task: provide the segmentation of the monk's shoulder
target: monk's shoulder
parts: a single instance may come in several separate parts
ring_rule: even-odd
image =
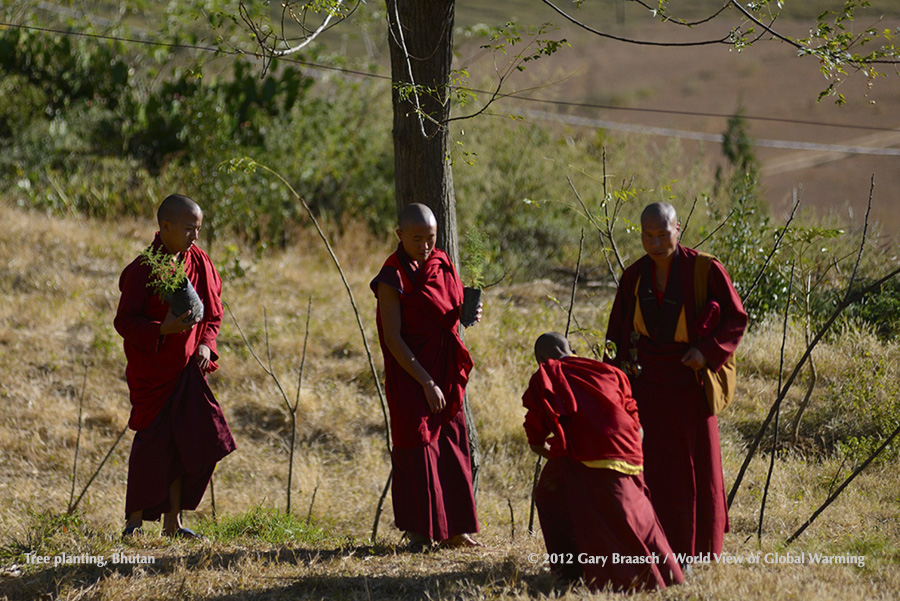
[[[150,277],[150,269],[142,260],[139,254],[124,268],[120,276],[119,283],[119,287],[121,291],[131,290],[140,287],[146,288],[148,286]]]
[[[206,252],[201,248],[193,244],[190,249],[190,254],[194,260],[206,265],[215,269],[214,264],[212,260]]]
[[[576,369],[601,375],[617,377],[619,373],[624,373],[618,368],[609,364],[592,358],[576,356],[572,355],[564,358],[560,362],[564,369]]]
[[[650,260],[648,255],[644,255],[632,263],[624,270],[621,280],[623,282],[636,282],[638,278],[639,278],[643,268],[644,262]]]

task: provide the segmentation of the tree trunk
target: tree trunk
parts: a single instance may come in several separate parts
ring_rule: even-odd
[[[455,200],[449,152],[449,131],[445,124],[450,112],[449,89],[453,47],[452,38],[455,4],[454,0],[387,0],[392,77],[393,131],[395,163],[395,187],[398,212],[409,203],[420,202],[433,209],[438,223],[437,246],[447,252],[454,264],[458,264],[458,251]],[[401,87],[415,85],[419,92],[403,99]]]
[[[452,35],[456,0],[386,0],[393,87],[392,91],[396,202],[398,214],[407,205],[416,202],[429,206],[435,214],[438,226],[437,246],[446,252],[455,266],[459,265],[458,240],[455,199],[449,149],[449,130],[445,125],[450,113],[449,95],[453,54]],[[477,490],[480,455],[477,431],[471,415],[467,396],[464,406],[471,455],[473,486]],[[412,91],[408,86],[416,86]]]

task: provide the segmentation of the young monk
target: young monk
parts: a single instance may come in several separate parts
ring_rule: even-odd
[[[390,416],[393,473],[392,496],[396,527],[407,534],[412,548],[420,550],[437,543],[447,546],[482,546],[470,536],[478,530],[471,477],[470,454],[464,416],[461,410],[465,388],[473,362],[458,333],[463,286],[446,253],[436,247],[437,223],[432,211],[425,205],[416,203],[405,206],[399,217],[399,247],[386,261],[370,285],[377,298],[377,325],[385,366],[385,386]]]
[[[613,362],[628,373],[646,433],[644,444],[645,476],[656,510],[674,552],[687,555],[721,553],[728,520],[717,420],[709,408],[697,371],[707,365],[717,372],[739,345],[748,317],[725,269],[718,261],[710,261],[705,306],[698,316],[695,304],[695,264],[699,253],[679,244],[680,225],[673,205],[661,202],[648,205],[641,216],[641,240],[647,254],[624,271],[609,319],[607,339],[617,344],[617,356]]]
[[[121,295],[114,326],[123,339],[127,361],[126,374],[132,408],[128,427],[136,431],[129,461],[125,514],[127,519],[123,537],[140,533],[143,520],[156,521],[163,515],[163,535],[193,539],[200,537],[181,523],[181,509],[195,509],[201,500],[217,462],[235,449],[235,444],[222,412],[207,383],[205,374],[217,369],[216,341],[223,313],[220,278],[208,255],[194,244],[201,228],[203,216],[201,209],[193,200],[181,195],[170,195],[162,202],[157,213],[159,229],[150,247],[172,255],[172,260],[181,263],[204,305],[204,314],[200,321],[188,311],[178,316],[149,286],[150,270],[139,257],[126,267],[120,278]]]
[[[567,339],[561,333],[549,332],[540,336],[535,343],[535,357],[539,365],[522,399],[527,411],[524,425],[531,450],[548,459],[535,490],[535,500],[548,555],[557,561],[550,563],[556,576],[570,580],[583,578],[592,589],[660,589],[683,582],[683,573],[673,555],[647,493],[642,474],[641,425],[627,378],[619,369],[595,360],[574,356]]]

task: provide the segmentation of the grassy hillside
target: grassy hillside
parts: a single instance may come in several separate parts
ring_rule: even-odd
[[[147,220],[102,221],[47,217],[0,205],[5,232],[0,242],[0,374],[0,599],[363,599],[368,598],[501,599],[581,598],[583,589],[557,589],[547,573],[528,561],[529,553],[543,551],[540,536],[525,533],[534,460],[525,443],[519,398],[534,365],[529,349],[538,332],[565,328],[567,287],[546,281],[488,289],[484,321],[466,334],[477,365],[469,389],[485,455],[478,505],[485,551],[443,551],[423,556],[403,553],[388,500],[377,545],[366,542],[388,468],[381,412],[345,292],[317,240],[303,233],[293,246],[258,258],[235,244],[227,258],[224,243],[212,255],[226,276],[224,298],[257,352],[265,357],[266,321],[273,368],[293,396],[304,336],[307,300],[312,299],[309,345],[300,397],[298,449],[291,516],[284,515],[287,419],[273,383],[253,360],[229,315],[220,336],[221,369],[210,379],[237,439],[238,450],[220,464],[214,479],[216,518],[208,495],[186,522],[211,538],[202,544],[173,542],[153,536],[125,545],[120,540],[130,433],[126,434],[82,500],[75,517],[63,517],[69,500],[80,404],[83,397],[76,496],[128,420],[121,342],[112,328],[119,270],[149,241],[154,226]],[[661,596],[674,599],[795,598],[892,599],[900,583],[900,520],[895,475],[899,466],[895,451],[862,474],[798,541],[786,548],[782,544],[859,460],[838,442],[878,406],[889,406],[897,392],[898,349],[861,328],[847,326],[816,352],[819,380],[798,442],[779,447],[760,543],[754,538],[769,452],[755,460],[734,505],[725,550],[744,559],[762,552],[759,564],[698,566],[691,581]],[[749,333],[739,350],[740,378],[737,404],[722,417],[722,442],[727,486],[733,481],[748,441],[773,399],[777,376],[780,321],[774,318]],[[393,244],[388,234],[378,240],[353,225],[334,243],[363,313],[370,344],[375,346],[374,304],[366,285]],[[577,351],[588,353],[585,340],[604,330],[611,291],[592,287],[579,293],[575,317],[583,335],[575,336]],[[864,557],[864,566],[791,564],[768,562],[765,554],[798,555],[802,552]],[[50,557],[85,554],[109,558],[109,565],[42,565],[29,563],[27,552]],[[788,366],[802,351],[802,328],[792,326],[787,346]],[[111,564],[114,552],[155,558],[154,565]],[[789,396],[781,428],[795,412],[802,389]]]

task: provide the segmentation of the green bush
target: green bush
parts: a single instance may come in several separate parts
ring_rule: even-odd
[[[897,341],[900,337],[900,280],[894,278],[881,285],[879,289],[866,295],[848,308],[846,314],[848,318],[859,320],[871,326],[881,339],[887,341]],[[858,288],[866,287],[875,282],[865,279],[859,282]]]
[[[845,377],[828,384],[827,395],[830,401],[811,415],[809,421],[818,425],[823,439],[851,461],[860,462],[870,455],[900,423],[900,378],[896,363],[884,354],[867,353],[862,357],[857,358],[855,366]],[[892,455],[892,450],[898,448],[898,444],[894,443],[880,455],[882,460]]]

